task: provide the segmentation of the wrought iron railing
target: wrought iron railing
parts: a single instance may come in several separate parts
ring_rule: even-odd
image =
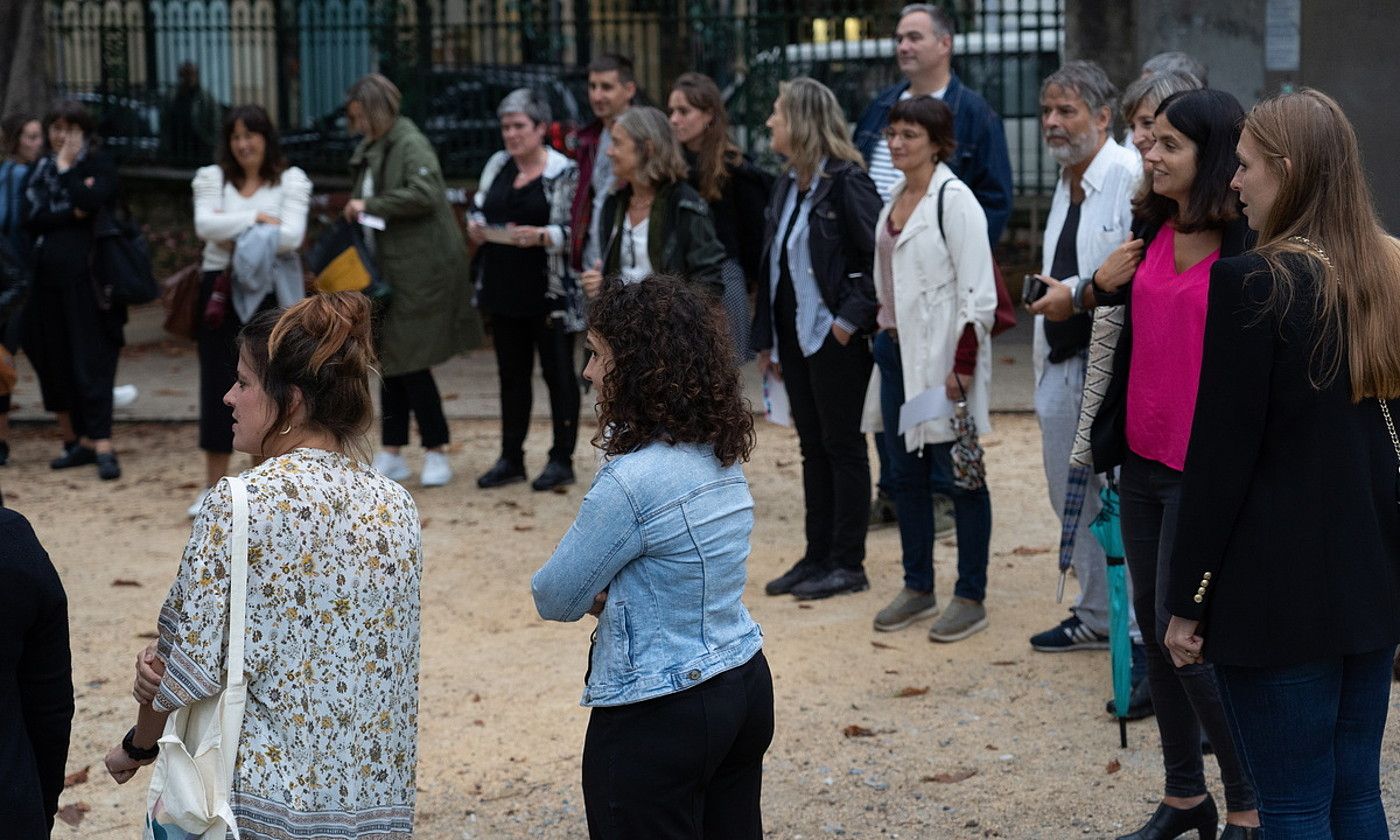
[[[500,142],[494,115],[497,102],[514,87],[532,85],[545,91],[555,115],[553,139],[561,143],[570,129],[591,119],[582,67],[596,54],[616,51],[634,58],[639,84],[653,102],[664,103],[670,81],[687,69],[709,73],[726,93],[738,141],[758,157],[766,156],[765,121],[780,80],[806,73],[834,88],[852,122],[878,90],[898,77],[890,35],[900,2],[811,0],[369,0],[47,0],[50,64],[59,95],[77,97],[97,111],[110,147],[124,162],[189,166],[208,162],[210,150],[187,130],[188,106],[176,104],[182,64],[197,65],[200,88],[223,106],[256,101],[279,121],[290,157],[313,172],[342,173],[354,141],[345,130],[342,106],[345,88],[365,71],[378,70],[396,81],[405,93],[404,108],[433,139],[449,176],[472,177]],[[1039,80],[1058,65],[1062,52],[1063,0],[959,0],[946,4],[959,23],[953,67],[968,85],[980,91],[1005,120],[1018,193],[1043,193],[1053,185],[1054,169],[1041,150],[1037,125]]]

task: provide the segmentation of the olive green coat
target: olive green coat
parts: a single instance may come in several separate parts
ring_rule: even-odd
[[[470,304],[471,292],[466,248],[461,229],[444,195],[445,185],[436,153],[430,143],[409,119],[400,116],[383,137],[360,142],[350,161],[354,198],[362,197],[366,172],[373,172],[373,196],[366,200],[365,212],[385,219],[387,229],[374,232],[376,262],[392,291],[377,334],[382,373],[390,377],[427,369],[482,344],[483,334],[478,314]]]

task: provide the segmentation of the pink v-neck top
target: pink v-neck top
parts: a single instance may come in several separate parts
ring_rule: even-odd
[[[1132,343],[1127,399],[1126,434],[1129,448],[1139,456],[1157,461],[1176,470],[1183,470],[1190,435],[1201,367],[1210,271],[1220,255],[1218,249],[1180,274],[1175,269],[1174,229],[1167,224],[1154,238],[1135,274],[1131,293]]]

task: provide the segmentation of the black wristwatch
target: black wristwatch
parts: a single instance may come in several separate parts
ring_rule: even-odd
[[[128,756],[134,761],[142,762],[152,760],[158,756],[160,749],[157,743],[145,749],[134,747],[133,739],[136,727],[132,727],[122,740],[121,746]]]

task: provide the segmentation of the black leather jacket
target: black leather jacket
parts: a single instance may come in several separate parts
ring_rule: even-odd
[[[883,204],[874,184],[861,166],[849,161],[830,161],[815,183],[809,222],[810,262],[824,303],[834,316],[852,324],[860,334],[871,332],[875,328],[878,306],[873,277],[876,226]],[[780,219],[789,190],[797,188],[795,180],[785,175],[775,181],[765,214],[765,241],[752,332],[752,350],[763,352],[771,349],[773,333],[770,274]]]

